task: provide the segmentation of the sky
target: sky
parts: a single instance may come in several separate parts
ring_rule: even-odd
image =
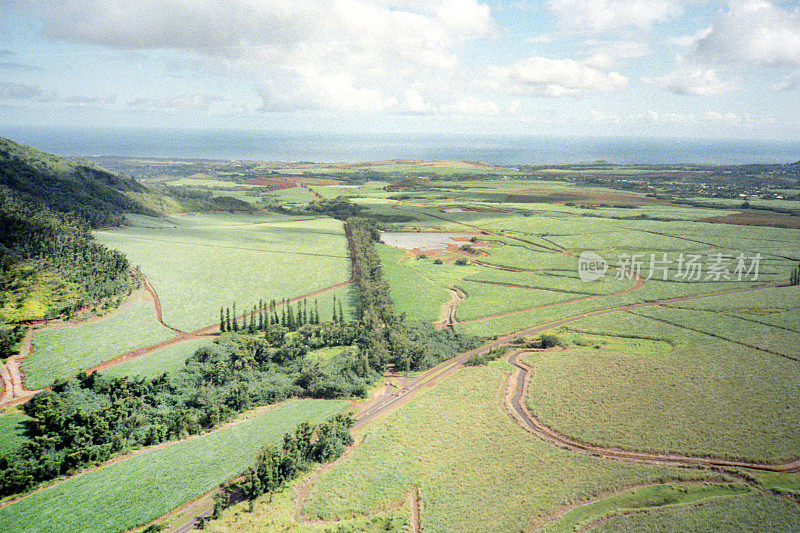
[[[486,134],[800,141],[800,1],[771,0],[213,0],[0,0],[0,124],[4,126],[238,129],[276,132]]]

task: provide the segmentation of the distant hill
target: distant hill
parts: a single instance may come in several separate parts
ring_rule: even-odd
[[[31,200],[41,202],[53,211],[76,214],[94,227],[118,224],[124,212],[155,214],[139,202],[127,196],[125,192],[145,192],[145,187],[134,180],[111,173],[89,162],[68,160],[0,137],[0,186]]]

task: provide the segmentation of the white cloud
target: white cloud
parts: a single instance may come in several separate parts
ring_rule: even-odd
[[[458,101],[448,106],[443,107],[445,112],[463,115],[496,115],[500,113],[500,109],[494,102],[474,97],[469,97]]]
[[[264,101],[263,109],[405,110],[419,113],[419,101],[408,97],[408,91],[422,79],[446,78],[460,67],[460,50],[466,42],[491,34],[494,27],[488,5],[478,0],[289,0],[140,0],[136,2],[111,2],[100,0],[65,0],[57,2],[30,0],[45,13],[44,33],[53,38],[130,49],[175,49],[189,52],[205,58],[214,66],[254,80]]]
[[[628,28],[647,28],[658,22],[664,22],[674,18],[682,13],[682,5],[690,2],[686,0],[548,0],[548,8],[559,17],[562,25],[567,29],[580,33],[600,33]]]
[[[620,40],[616,41],[608,41],[600,43],[592,50],[591,54],[586,63],[591,66],[603,69],[610,69],[617,65],[621,60],[642,58],[652,54],[651,48],[647,43],[638,41]]]
[[[585,95],[597,92],[606,92],[621,89],[627,84],[627,78],[617,72],[605,72],[584,62],[570,59],[553,59],[542,57],[530,57],[509,67],[497,67],[490,74],[494,79],[497,88],[517,93],[556,97]]]
[[[785,76],[784,76],[780,82],[775,86],[776,89],[784,91],[800,90],[800,71],[798,71]]]
[[[705,117],[709,120],[726,125],[733,126],[740,126],[743,122],[743,118],[735,113],[731,112],[722,113],[714,111],[709,111],[705,113]]]
[[[731,0],[728,10],[720,15],[714,22],[710,31],[694,42],[691,57],[700,61],[719,64],[740,64],[744,63],[764,66],[793,67],[800,66],[800,5],[796,4],[794,10],[786,9],[768,0]]]
[[[642,77],[641,81],[645,84],[659,86],[673,93],[682,95],[705,96],[717,95],[731,90],[732,86],[730,82],[720,79],[716,69],[684,65],[675,70],[657,78]]]
[[[689,113],[665,112],[659,112],[649,108],[647,111],[634,115],[635,120],[650,122],[660,124],[691,124],[697,121],[696,115]]]
[[[171,96],[159,98],[138,98],[128,102],[127,106],[136,108],[177,109],[207,109],[221,98],[214,96],[195,94],[185,94],[183,95]]]

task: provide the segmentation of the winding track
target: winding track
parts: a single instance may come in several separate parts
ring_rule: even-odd
[[[664,454],[633,451],[587,444],[564,435],[544,424],[529,411],[523,399],[527,394],[532,368],[517,359],[524,350],[517,350],[508,355],[508,361],[518,369],[517,373],[510,378],[509,385],[513,387],[513,395],[507,395],[507,400],[513,412],[513,418],[525,429],[545,441],[567,450],[595,455],[604,458],[665,466],[693,467],[742,468],[784,473],[800,471],[800,458],[787,462],[774,464],[732,460],[722,458],[702,457],[677,454]]]

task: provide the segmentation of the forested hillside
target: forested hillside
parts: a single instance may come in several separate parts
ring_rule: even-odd
[[[133,179],[118,176],[87,162],[67,160],[0,137],[0,185],[34,200],[40,201],[54,211],[77,214],[93,227],[118,224],[124,212],[153,214],[138,202],[126,196],[124,192],[145,192],[145,188]]]
[[[90,302],[122,293],[130,287],[129,263],[123,255],[96,243],[89,232],[90,228],[121,223],[124,212],[149,213],[140,203],[127,197],[124,193],[145,190],[132,179],[117,176],[90,164],[70,161],[0,138],[0,357],[9,357],[21,330],[12,328],[23,321],[47,318],[70,313]]]

